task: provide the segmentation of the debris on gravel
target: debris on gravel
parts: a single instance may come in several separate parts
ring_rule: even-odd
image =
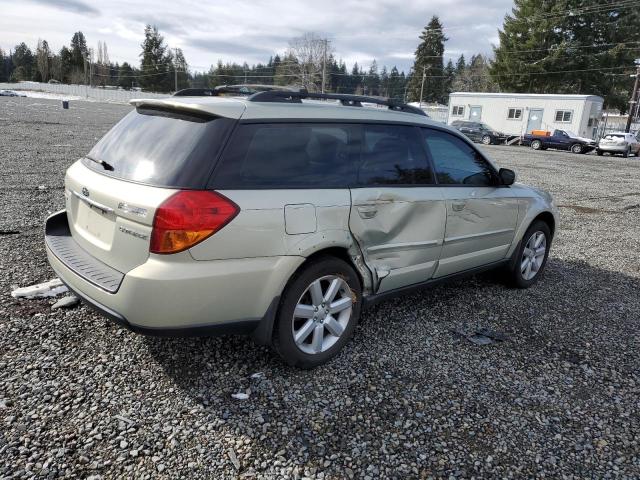
[[[46,282],[34,285],[14,289],[11,293],[11,296],[15,298],[23,298],[30,299],[34,298],[53,297],[68,291],[68,288],[64,285],[60,279],[55,278]]]
[[[77,296],[73,295],[68,296],[64,297],[59,300],[52,305],[51,310],[55,310],[59,308],[69,308],[75,306],[79,304],[80,300]]]
[[[333,362],[311,371],[291,369],[269,350],[243,337],[165,339],[140,336],[122,329],[85,307],[51,310],[50,298],[18,299],[11,296],[12,285],[32,285],[53,278],[43,246],[42,224],[48,215],[64,207],[64,170],[87,151],[131,107],[76,101],[63,111],[57,100],[0,98],[0,232],[17,232],[0,238],[0,478],[35,478],[326,478],[640,478],[640,208],[640,158],[599,157],[504,146],[480,147],[501,166],[515,169],[521,181],[551,192],[560,208],[561,218],[543,279],[529,290],[506,289],[490,275],[477,276],[381,303],[364,311],[353,340]],[[509,340],[484,349],[450,334],[459,325],[505,333]],[[250,390],[250,399],[240,401],[231,395]]]

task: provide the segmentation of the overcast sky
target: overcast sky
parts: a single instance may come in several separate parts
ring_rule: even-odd
[[[72,33],[82,30],[90,47],[96,48],[99,39],[107,43],[111,61],[139,64],[139,56],[145,23],[156,24],[171,47],[181,47],[192,69],[205,70],[218,60],[254,63],[267,61],[271,54],[286,51],[288,40],[310,30],[330,39],[336,55],[346,61],[350,68],[354,61],[367,67],[374,58],[381,65],[394,66],[406,71],[411,67],[420,32],[434,14],[441,17],[447,38],[445,60],[455,59],[463,52],[467,58],[474,53],[490,53],[492,44],[498,43],[497,31],[512,5],[512,0],[376,0],[363,1],[347,0],[325,0],[321,2],[306,2],[290,0],[204,0],[175,0],[168,2],[147,2],[140,0],[0,0],[0,47],[6,51],[23,40],[35,50],[38,38],[46,39],[54,50],[69,44]]]

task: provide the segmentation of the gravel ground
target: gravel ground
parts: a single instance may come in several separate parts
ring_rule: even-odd
[[[49,213],[63,207],[63,170],[87,150],[130,107],[80,102],[63,111],[55,100],[0,98],[0,478],[151,478],[384,478],[472,477],[529,478],[638,478],[640,474],[640,361],[639,352],[640,270],[640,159],[588,156],[513,147],[486,147],[500,165],[515,168],[522,181],[551,191],[561,208],[562,222],[543,280],[527,291],[507,290],[487,275],[383,303],[365,312],[354,340],[334,362],[310,372],[288,368],[265,347],[255,346],[248,338],[172,339],[147,338],[124,331],[85,308],[51,311],[52,299],[18,301],[8,296],[12,288],[52,279],[43,248],[42,223]],[[451,328],[487,327],[507,334],[506,341],[479,347],[451,333]],[[251,393],[246,401],[230,397],[237,392]]]

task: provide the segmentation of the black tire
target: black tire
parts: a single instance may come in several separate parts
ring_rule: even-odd
[[[481,139],[481,143],[485,145],[490,145],[493,143],[492,138],[490,135],[483,135]]]
[[[630,154],[630,147],[627,147],[626,151],[622,153],[623,158],[628,158]]]
[[[312,261],[296,272],[287,285],[282,297],[277,315],[273,342],[276,350],[289,365],[305,369],[311,369],[327,362],[338,354],[353,334],[360,316],[362,301],[361,285],[358,275],[350,265],[343,260],[330,256],[322,256]],[[354,301],[350,317],[342,333],[331,347],[322,352],[309,354],[300,349],[295,342],[293,329],[295,321],[300,322],[300,320],[294,320],[294,310],[310,285],[316,280],[329,275],[335,275],[346,281]]]
[[[597,148],[596,152],[598,156],[603,156],[604,152],[602,150],[598,149]]]
[[[536,283],[543,274],[547,261],[552,241],[551,232],[548,224],[540,220],[536,220],[529,226],[515,252],[507,269],[505,279],[508,285],[513,287],[522,289],[527,288]],[[530,238],[537,232],[541,232],[545,235],[546,241],[546,250],[541,265],[533,278],[527,279],[524,277],[521,267],[525,248]]]
[[[543,146],[542,147],[542,142],[539,140],[533,140],[530,145],[532,149],[537,150],[541,150]]]
[[[581,144],[576,144],[578,143],[570,145],[570,149],[571,153],[578,154],[584,153],[583,152],[583,148]]]

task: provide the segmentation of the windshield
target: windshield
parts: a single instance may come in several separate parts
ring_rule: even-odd
[[[193,188],[201,188],[205,185],[221,147],[230,130],[233,120],[189,113],[146,108],[139,108],[127,115],[117,124],[96,144],[83,161],[84,165],[99,172],[122,179],[164,187]],[[107,170],[97,161],[107,163],[114,170]]]
[[[625,139],[625,135],[623,134],[608,134],[604,137],[608,139],[621,138]]]
[[[578,135],[575,133],[571,131],[565,131],[566,134],[570,137],[574,138],[578,138]]]
[[[484,123],[482,123],[481,122],[480,127],[482,130],[493,131],[494,129],[488,125]]]

